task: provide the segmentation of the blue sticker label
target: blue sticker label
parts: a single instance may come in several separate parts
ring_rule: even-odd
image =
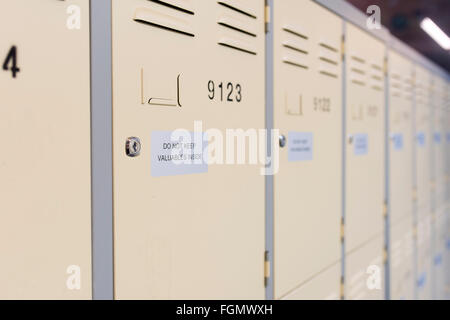
[[[313,159],[313,133],[309,132],[289,132],[288,137],[288,161],[308,161]]]
[[[426,283],[426,272],[422,272],[417,281],[417,285],[420,289],[420,287],[424,287]]]
[[[434,135],[434,141],[436,144],[440,144],[441,142],[441,134],[439,132],[435,132]]]
[[[425,146],[425,134],[423,132],[419,132],[419,134],[418,132],[416,137],[417,141],[417,144],[422,147]]]
[[[403,135],[399,133],[398,134],[394,134],[392,135],[394,150],[395,150],[399,151],[403,149]]]
[[[153,131],[151,135],[151,175],[154,177],[179,175],[205,173],[208,171],[207,156],[207,143],[206,134],[199,132],[190,132],[183,130],[177,131]]]
[[[366,155],[368,152],[368,134],[355,134],[353,138],[354,150],[354,154],[357,155]]]
[[[434,259],[434,265],[437,266],[441,265],[442,263],[442,256],[443,255],[439,254],[435,256]]]

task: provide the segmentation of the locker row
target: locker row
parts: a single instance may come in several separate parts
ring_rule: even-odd
[[[235,0],[213,1],[191,0],[95,0],[4,0],[0,5],[0,63],[0,143],[5,146],[0,156],[0,299],[449,299],[450,293],[450,78],[378,36],[325,6],[321,0]],[[251,161],[255,143],[265,162]],[[180,141],[173,138],[180,129],[184,135]],[[265,131],[264,139],[255,133]]]

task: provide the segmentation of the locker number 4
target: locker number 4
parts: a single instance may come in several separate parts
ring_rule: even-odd
[[[12,46],[7,55],[5,60],[3,64],[3,70],[7,71],[11,71],[13,79],[14,78],[16,78],[16,74],[21,71],[20,70],[17,65],[17,50],[16,46]]]

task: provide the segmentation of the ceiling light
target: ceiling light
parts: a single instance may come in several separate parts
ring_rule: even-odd
[[[428,18],[424,18],[420,24],[420,27],[443,48],[447,50],[450,50],[450,39],[431,19],[427,17]]]

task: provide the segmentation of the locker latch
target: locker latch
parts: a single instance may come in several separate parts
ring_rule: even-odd
[[[269,252],[267,251],[265,251],[264,256],[264,287],[267,287],[268,285],[269,280],[270,276],[270,265]]]

